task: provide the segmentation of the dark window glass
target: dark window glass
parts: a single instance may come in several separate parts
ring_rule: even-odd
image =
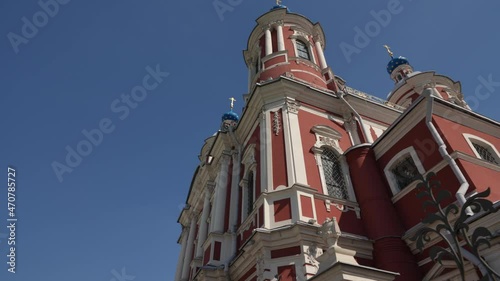
[[[344,176],[342,172],[341,165],[338,156],[331,149],[327,148],[323,148],[323,152],[321,156],[324,175],[329,196],[344,199],[348,199],[346,185],[344,180]]]
[[[499,164],[497,160],[493,155],[493,154],[489,148],[476,143],[473,143],[473,145],[480,157],[482,159],[494,164]]]
[[[299,57],[305,59],[310,60],[310,56],[308,47],[307,46],[304,42],[297,40],[296,42],[298,54]]]
[[[394,165],[391,171],[396,181],[398,188],[401,190],[408,186],[412,182],[414,181],[419,173],[411,155],[406,155],[399,161]]]

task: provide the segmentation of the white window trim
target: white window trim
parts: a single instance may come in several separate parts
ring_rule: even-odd
[[[500,163],[500,154],[494,145],[480,137],[473,135],[465,133],[463,133],[463,136],[467,142],[476,157],[479,159],[487,162],[490,163],[489,161],[484,160],[473,145],[474,141],[475,142],[480,145],[485,146],[491,149],[493,153],[492,153],[498,163]],[[495,163],[491,163],[491,164],[495,165]]]
[[[315,133],[316,137],[316,144],[310,149],[313,151],[319,171],[323,194],[329,196],[321,158],[323,151],[323,147],[327,147],[331,149],[338,154],[341,167],[344,177],[344,181],[348,196],[347,200],[355,202],[357,201],[355,195],[351,180],[347,162],[342,150],[339,145],[339,140],[343,135],[336,130],[324,125],[317,125],[310,130]],[[344,199],[338,198],[340,200]]]
[[[384,168],[384,172],[390,186],[393,196],[399,193],[403,190],[400,190],[396,180],[393,175],[391,171],[395,163],[408,154],[411,156],[418,171],[421,175],[425,174],[425,170],[414,148],[411,146],[402,150],[395,155]]]

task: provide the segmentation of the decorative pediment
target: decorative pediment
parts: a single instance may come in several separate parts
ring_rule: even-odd
[[[325,125],[315,125],[311,130],[311,132],[315,133],[316,137],[316,142],[315,147],[319,148],[325,145],[328,146],[335,148],[341,153],[342,153],[340,149],[339,142],[339,140],[342,136],[342,134],[334,129]]]
[[[334,129],[328,126],[324,125],[317,125],[313,127],[312,127],[311,131],[317,135],[321,135],[321,136],[333,139],[340,139],[342,136],[342,134]]]

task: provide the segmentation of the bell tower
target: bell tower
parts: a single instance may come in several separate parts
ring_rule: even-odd
[[[289,9],[278,1],[276,6],[256,20],[257,24],[249,37],[247,48],[243,53],[249,73],[249,92],[253,89],[255,84],[275,79],[283,75],[301,81],[311,84],[315,87],[333,90],[338,90],[334,81],[334,74],[328,65],[324,55],[324,50],[326,43],[323,29],[319,23],[313,23],[307,18],[299,14],[291,13]]]

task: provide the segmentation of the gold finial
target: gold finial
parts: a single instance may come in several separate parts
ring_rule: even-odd
[[[385,47],[390,57],[393,58],[393,53],[388,45],[383,45],[384,49]]]
[[[282,1],[283,0],[276,0],[276,4],[277,6],[281,5]]]
[[[231,102],[230,107],[232,111],[234,107],[234,102],[237,100],[233,97],[229,98],[229,99]]]

